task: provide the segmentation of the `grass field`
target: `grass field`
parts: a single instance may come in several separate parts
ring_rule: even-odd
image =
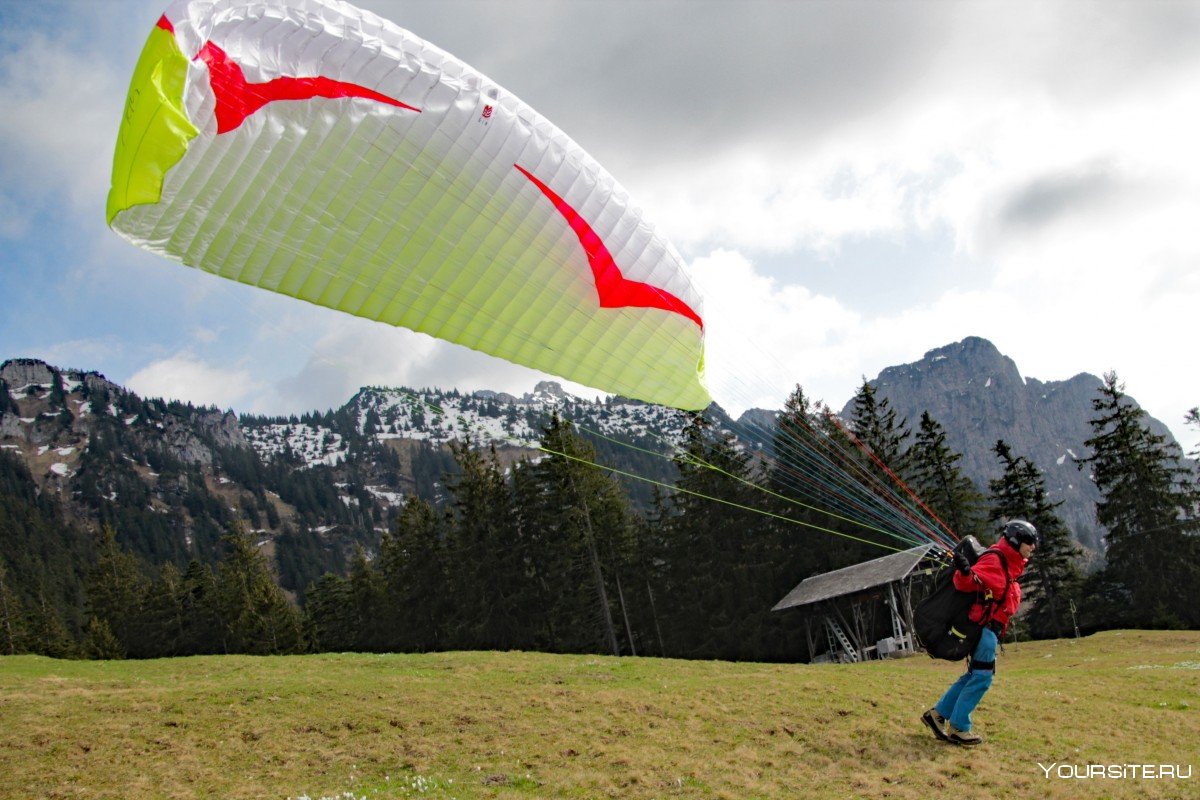
[[[772,665],[512,653],[397,655],[346,654],[264,658],[233,656],[133,662],[73,662],[26,656],[0,658],[0,798],[516,798],[520,797],[739,798],[950,798],[1200,797],[1200,632],[1125,632],[1006,646],[992,690],[975,715],[988,743],[968,750],[940,743],[918,719],[962,667],[921,657],[859,665]],[[1062,778],[1090,765],[1171,765],[1193,777],[1142,777],[1123,767],[1122,777]]]

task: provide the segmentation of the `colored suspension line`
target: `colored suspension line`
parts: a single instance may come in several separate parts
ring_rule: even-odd
[[[832,511],[808,504],[782,494],[708,462],[690,453],[684,453],[689,463],[705,468],[737,481],[749,487],[790,504],[869,530],[912,544],[918,544],[919,542],[907,539],[899,534],[844,516]],[[671,456],[616,439],[581,425],[573,423],[579,429],[611,443],[630,448],[639,452],[668,460],[673,460]],[[599,468],[609,468],[598,464],[593,464]],[[821,530],[827,530],[818,526],[811,526]],[[653,483],[659,482],[645,479]]]
[[[732,501],[661,482],[644,476],[603,465],[575,456],[538,445],[537,449],[548,454],[566,458],[586,465],[682,493],[737,508],[748,512],[755,513],[787,522],[896,552],[904,552],[905,550],[831,529]]]
[[[758,484],[728,472],[689,453],[688,459],[694,464],[718,471],[751,487],[798,506],[904,541],[943,544],[942,537],[933,532],[933,528],[912,515],[907,509],[901,509],[903,516],[897,516],[887,519],[867,505],[850,501],[850,505],[867,517],[851,518],[828,509],[807,504],[780,494]],[[832,469],[832,481],[829,470],[821,469],[819,473],[825,480],[815,480],[810,473],[795,470],[785,462],[774,465],[795,476],[813,483],[826,491],[820,493],[806,491],[792,483],[788,488],[799,489],[800,493],[815,500],[827,500],[831,493],[843,494],[837,484],[850,487],[866,497],[878,500],[875,493],[866,492],[861,482],[848,478],[846,467],[825,461]],[[647,454],[667,459],[671,456],[621,441],[576,423],[580,429],[614,444],[631,448]],[[909,538],[870,524],[870,519],[882,524],[899,523],[902,528],[910,527],[908,523],[913,523]],[[677,447],[660,436],[654,437],[671,447]],[[797,453],[805,453],[812,448],[803,448]],[[866,472],[865,477],[876,478],[871,473]]]

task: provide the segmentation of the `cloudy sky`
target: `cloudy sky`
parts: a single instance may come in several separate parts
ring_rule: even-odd
[[[581,2],[359,0],[366,7],[462,58],[551,119],[608,168],[682,252],[706,298],[709,384],[718,401],[735,413],[748,406],[777,407],[794,384],[840,408],[865,377],[967,336],[987,337],[1028,376],[1047,381],[1116,369],[1132,395],[1191,449],[1200,433],[1183,425],[1185,411],[1200,403],[1196,326],[1200,294],[1200,2]],[[0,1],[0,360],[23,355],[99,372],[142,393],[273,415],[338,406],[366,384],[529,390],[540,375],[430,338],[351,318],[189,270],[135,250],[103,225],[112,151],[130,73],[165,0]]]

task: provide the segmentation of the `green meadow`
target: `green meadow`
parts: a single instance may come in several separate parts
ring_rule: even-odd
[[[1200,632],[1122,631],[1069,640],[1009,644],[1000,658],[997,680],[975,717],[988,743],[970,750],[938,742],[918,719],[962,667],[921,657],[859,665],[804,665],[712,662],[548,654],[464,652],[418,655],[334,654],[280,657],[201,657],[145,661],[62,661],[32,656],[0,657],[0,798],[560,798],[1078,798],[1200,798]]]

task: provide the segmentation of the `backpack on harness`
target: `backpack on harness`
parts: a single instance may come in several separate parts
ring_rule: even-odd
[[[969,619],[971,606],[981,600],[979,592],[964,592],[956,589],[953,583],[954,565],[945,566],[936,576],[933,590],[914,610],[914,624],[917,635],[930,657],[954,661],[961,660],[971,655],[980,640],[984,626],[990,621],[994,605],[1007,596],[1010,581],[1006,559],[1000,551],[989,548],[984,550],[974,537],[968,536],[956,546],[955,551],[963,553],[972,565],[987,554],[994,554],[1000,559],[1006,578],[1005,589],[1000,598],[987,601],[982,621],[976,622]]]

